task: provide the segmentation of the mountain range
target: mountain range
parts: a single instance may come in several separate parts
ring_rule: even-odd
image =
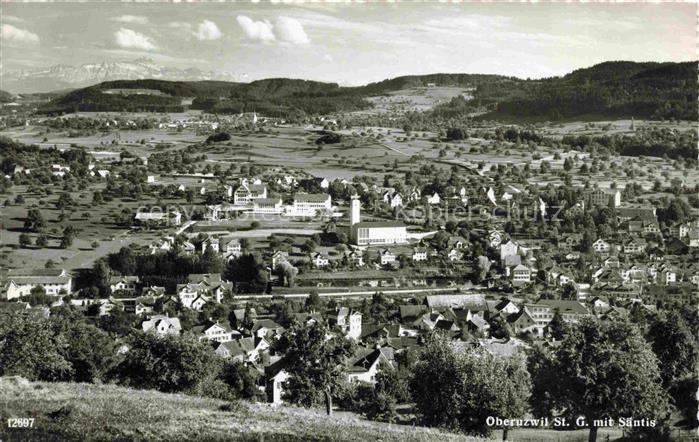
[[[177,68],[161,66],[146,57],[130,61],[92,63],[75,66],[67,65],[57,65],[44,68],[4,72],[0,73],[0,89],[13,93],[41,93],[80,88],[91,86],[105,81],[122,80],[155,79],[175,81],[191,81],[214,80],[232,82],[241,81],[242,76],[230,72],[220,71],[205,71],[195,68]]]

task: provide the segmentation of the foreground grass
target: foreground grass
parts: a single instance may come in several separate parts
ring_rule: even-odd
[[[342,413],[329,417],[320,411],[288,407],[273,408],[267,405],[243,402],[232,403],[201,397],[137,390],[111,385],[30,382],[13,378],[0,378],[0,441],[70,441],[74,440],[147,441],[225,441],[229,440],[254,441],[473,441],[477,439],[426,428],[394,425],[366,421],[354,415]],[[9,429],[7,418],[35,418],[32,429]]]

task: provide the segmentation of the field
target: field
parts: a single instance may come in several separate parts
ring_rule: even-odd
[[[430,441],[474,441],[479,439],[424,428],[371,422],[349,413],[336,413],[330,418],[320,411],[285,407],[274,408],[265,404],[231,403],[200,397],[136,390],[108,385],[31,383],[3,378],[0,382],[0,388],[3,392],[2,425],[0,429],[0,438],[5,441],[48,440],[133,440],[166,441],[181,440],[252,441]],[[35,418],[33,429],[8,430],[5,423],[8,417],[20,417]]]
[[[287,406],[273,407],[269,405],[245,402],[231,403],[203,397],[131,389],[112,385],[30,382],[20,378],[0,378],[0,390],[3,391],[0,436],[3,441],[88,440],[138,440],[161,441],[184,440],[247,441],[470,441],[501,440],[501,431],[494,431],[490,438],[476,438],[423,427],[409,426],[369,421],[352,413],[335,411],[330,418],[321,410],[299,408]],[[509,432],[509,440],[516,442],[552,441],[587,441],[587,430],[561,431],[542,429],[514,429]],[[11,417],[34,418],[33,428],[9,430],[4,423]],[[622,436],[621,429],[600,429],[597,440],[616,440]]]

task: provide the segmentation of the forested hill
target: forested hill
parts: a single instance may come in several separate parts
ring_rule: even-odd
[[[471,88],[474,99],[466,104],[463,99],[443,105],[433,116],[447,115],[451,118],[475,110],[489,110],[488,118],[540,117],[554,120],[574,118],[578,116],[697,119],[697,63],[640,63],[619,61],[602,63],[589,68],[580,69],[562,77],[532,80],[494,75],[464,74],[438,74],[399,77],[359,87],[341,87],[337,84],[294,79],[276,78],[244,83],[213,81],[177,82],[158,80],[136,80],[112,81],[73,91],[53,101],[43,110],[50,113],[81,111],[179,111],[183,109],[185,98],[193,99],[192,107],[212,112],[229,113],[256,111],[264,115],[297,118],[313,115],[332,114],[364,109],[372,106],[365,98],[405,89],[432,85]]]
[[[528,84],[520,97],[497,101],[493,116],[542,116],[551,119],[569,118],[585,115],[604,117],[633,117],[657,119],[670,118],[696,120],[698,115],[697,100],[697,62],[675,63],[653,63],[607,62],[585,69],[577,70],[563,77],[533,81]]]

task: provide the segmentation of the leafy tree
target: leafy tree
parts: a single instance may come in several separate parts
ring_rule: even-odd
[[[593,425],[594,420],[609,418],[615,419],[621,416],[651,419],[656,418],[661,421],[667,417],[669,406],[666,393],[662,389],[657,360],[650,347],[633,324],[619,321],[602,322],[587,318],[572,328],[558,349],[552,354],[538,354],[535,365],[531,362],[534,391],[533,398],[542,402],[533,404],[534,408],[551,415],[561,409],[569,417],[583,416],[589,429],[589,441],[594,442],[597,436],[597,427]]]
[[[45,248],[48,244],[48,240],[47,236],[43,234],[39,234],[36,239],[35,241],[35,245],[40,248]]]
[[[329,331],[326,326],[318,323],[308,326],[296,324],[286,331],[282,337],[273,344],[275,350],[284,353],[284,357],[287,362],[286,369],[291,378],[287,381],[286,392],[292,402],[307,407],[323,403],[326,390],[332,395],[336,394],[344,375],[343,365],[346,359],[353,354],[354,348],[353,342],[338,336],[326,339]]]
[[[150,333],[139,333],[132,334],[129,342],[130,348],[124,360],[116,369],[118,378],[124,383],[137,388],[154,389],[166,392],[177,392],[190,391],[195,388],[199,383],[216,375],[219,369],[219,360],[211,347],[192,336],[168,336],[160,337]]]
[[[561,290],[561,299],[566,300],[577,300],[578,294],[578,290],[574,283],[569,282],[563,286]]]
[[[45,319],[37,320],[30,320],[27,316],[11,315],[0,321],[0,375],[4,376],[13,375],[19,375],[31,380],[54,381],[69,380],[72,375],[72,366],[61,354],[60,349],[66,347],[68,343],[63,335],[58,335],[53,331],[49,321]]]
[[[25,233],[21,233],[19,236],[18,241],[20,247],[25,248],[31,245],[31,238],[29,235]]]
[[[251,367],[246,366],[238,361],[233,361],[225,364],[222,368],[219,376],[231,390],[233,394],[236,398],[253,399],[260,398],[261,393],[257,386],[259,374],[256,370]]]
[[[699,353],[697,339],[690,329],[684,317],[678,311],[671,311],[666,313],[661,313],[650,325],[647,336],[660,365],[660,371],[664,387],[670,394],[674,403],[687,419],[690,424],[696,423],[697,400],[694,394],[697,390],[696,387],[691,388],[692,383],[696,384],[696,376]]]
[[[487,416],[507,416],[512,418],[524,415],[527,409],[527,402],[530,392],[530,379],[522,360],[497,358],[480,349],[469,349],[462,353],[457,353],[447,338],[440,335],[433,335],[428,338],[426,346],[414,368],[410,388],[416,408],[425,424],[480,435],[488,435],[493,429],[486,424]]]
[[[311,290],[309,294],[304,303],[304,307],[308,312],[318,309],[322,306],[322,300],[317,290]]]
[[[552,319],[547,326],[547,330],[550,336],[556,340],[559,341],[563,339],[568,330],[568,326],[563,319],[559,309],[556,309]]]
[[[75,312],[71,315],[52,316],[52,324],[54,332],[64,337],[64,339],[71,344],[60,349],[63,356],[72,368],[72,380],[76,382],[94,382],[102,379],[117,362],[117,344],[113,338],[103,331],[93,325],[85,323],[79,313]]]
[[[24,223],[24,230],[30,232],[38,232],[46,227],[46,222],[41,212],[37,209],[29,209],[26,217]]]

